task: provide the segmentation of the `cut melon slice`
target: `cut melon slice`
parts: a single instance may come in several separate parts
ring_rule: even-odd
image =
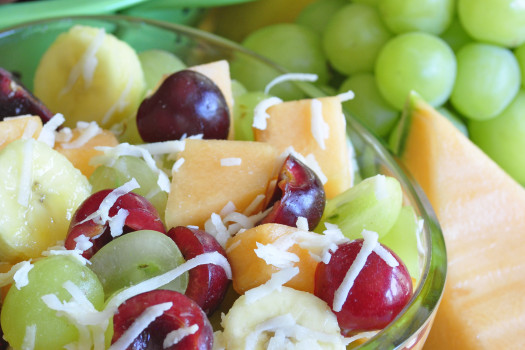
[[[441,115],[416,95],[411,94],[403,116],[398,154],[404,163],[422,187],[434,208],[438,217],[444,233],[448,257],[448,273],[444,296],[424,349],[468,350],[473,349],[525,349],[525,299],[523,295],[525,287],[525,190]]]
[[[27,138],[31,137],[36,139],[39,135],[42,128],[42,121],[40,117],[36,116],[29,116],[22,116],[5,119],[0,122],[0,150],[6,146],[11,142],[24,137]]]
[[[237,212],[243,212],[258,195],[265,195],[270,180],[275,177],[282,160],[279,160],[278,153],[274,147],[265,143],[245,141],[207,140],[187,139],[185,145],[185,149],[177,155],[177,162],[182,165],[174,171],[166,209],[166,224],[168,228],[184,225],[196,225],[203,229],[205,221],[209,219],[212,213],[219,213],[231,201],[235,206]]]
[[[267,112],[270,117],[264,130],[253,128],[255,140],[271,143],[281,152],[292,146],[295,151],[305,156],[312,154],[315,158],[327,180],[324,185],[327,198],[332,198],[351,187],[353,173],[351,167],[347,145],[346,122],[342,110],[341,103],[338,97],[326,97],[322,98],[283,102],[268,108]],[[312,112],[312,104],[316,101],[320,102],[320,108],[322,112],[322,121],[319,120],[321,116],[316,116],[316,111]],[[325,122],[328,127],[326,138],[323,137],[323,126]]]

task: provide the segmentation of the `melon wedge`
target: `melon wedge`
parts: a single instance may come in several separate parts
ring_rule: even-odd
[[[32,137],[36,139],[38,137],[43,125],[40,117],[36,116],[31,116],[23,116],[6,119],[0,121],[0,150],[6,146],[11,142],[23,137]]]
[[[441,115],[416,95],[412,94],[407,102],[401,123],[399,143],[397,152],[403,162],[422,187],[434,208],[441,224],[447,246],[448,264],[448,273],[445,291],[426,345],[425,349],[469,350],[474,349],[525,349],[525,299],[523,295],[525,291],[525,190]]]
[[[165,220],[168,228],[179,226],[194,225],[203,228],[205,221],[209,219],[212,213],[219,213],[231,201],[235,206],[237,212],[243,212],[258,195],[265,195],[270,180],[275,178],[282,161],[278,156],[277,150],[268,144],[258,142],[221,140],[206,140],[188,139],[185,143],[185,149],[177,154],[178,162],[183,158],[183,163],[174,171],[166,208]]]
[[[292,146],[294,150],[304,156],[312,154],[315,158],[327,180],[324,186],[327,198],[332,198],[351,187],[353,173],[351,167],[347,145],[346,122],[342,110],[341,102],[338,97],[324,97],[316,99],[321,105],[323,122],[328,126],[328,137],[320,143],[315,134],[320,128],[316,126],[312,127],[312,123],[315,123],[315,115],[312,111],[312,105],[313,99],[283,102],[268,108],[267,112],[270,117],[264,130],[253,128],[255,140],[269,143],[273,145],[281,152]]]

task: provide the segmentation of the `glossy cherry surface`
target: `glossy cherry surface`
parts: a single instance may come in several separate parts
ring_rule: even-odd
[[[189,271],[189,279],[185,294],[192,299],[209,315],[217,308],[222,301],[229,285],[229,281],[223,268],[220,266],[212,264],[207,264],[195,267]],[[169,230],[167,235],[175,241],[185,260],[191,259],[201,254],[216,251],[226,257],[226,253],[222,247],[213,236],[204,231],[194,228],[190,228],[183,226],[179,226]]]
[[[343,334],[350,335],[358,332],[382,329],[390,323],[408,303],[412,295],[412,281],[407,269],[397,256],[384,246],[400,264],[395,267],[391,267],[380,256],[373,252],[369,255],[363,268],[358,275],[340,311],[335,313]],[[324,300],[328,305],[333,306],[334,293],[341,284],[348,270],[360,251],[364,241],[360,239],[338,245],[337,250],[333,253],[328,264],[321,262],[316,269],[314,294]]]
[[[325,207],[326,197],[323,185],[315,172],[292,155],[289,155],[280,169],[276,185],[268,206],[272,206],[271,210],[261,223],[277,223],[295,227],[299,217],[304,217],[308,220],[309,228],[311,231],[316,227],[321,219]]]
[[[0,120],[8,116],[31,115],[39,115],[43,123],[47,122],[54,114],[40,101],[31,93],[21,85],[13,75],[8,71],[0,68]]]
[[[75,249],[77,243],[76,238],[84,234],[94,245],[83,252],[83,256],[88,259],[92,257],[98,250],[113,239],[110,230],[109,223],[101,224],[92,219],[83,221],[89,216],[98,210],[102,202],[112,190],[108,189],[94,193],[83,202],[76,211],[71,221],[65,242],[66,249]],[[129,192],[119,197],[109,211],[109,216],[112,217],[116,215],[120,209],[125,209],[129,213],[125,220],[123,230],[123,234],[140,230],[153,230],[165,233],[165,228],[155,207],[145,198],[132,192]]]
[[[154,290],[149,292],[143,293],[129,299],[119,307],[113,319],[114,329],[112,343],[116,342],[122,335],[147,308],[156,305],[169,302],[173,303],[172,307],[167,310],[160,316],[155,319],[133,342],[127,349],[134,350],[159,350],[163,349],[172,350],[208,350],[212,348],[213,342],[213,329],[207,317],[203,311],[193,300],[182,294],[174,291],[166,290]],[[183,338],[177,344],[164,348],[163,343],[168,333],[183,327],[190,327],[196,324],[198,328],[195,333],[187,335]]]
[[[154,142],[179,139],[184,135],[188,136],[202,134],[204,139],[226,139],[228,135],[230,126],[230,112],[222,92],[214,82],[203,74],[190,70],[182,70],[167,77],[153,95],[145,99],[141,104],[137,113],[137,128],[142,139],[147,142]]]

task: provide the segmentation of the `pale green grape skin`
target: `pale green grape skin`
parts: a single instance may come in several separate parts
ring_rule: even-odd
[[[21,349],[27,326],[36,325],[36,334],[34,350],[62,349],[67,344],[78,341],[78,329],[63,316],[57,316],[57,311],[50,309],[40,297],[49,294],[56,294],[61,301],[69,301],[72,295],[62,286],[66,281],[70,281],[80,288],[96,309],[101,310],[104,303],[104,294],[102,286],[96,275],[87,267],[69,256],[53,256],[44,258],[36,262],[28,274],[29,284],[19,290],[13,285],[7,294],[1,310],[1,323],[5,338],[14,349]]]
[[[235,140],[254,141],[254,136],[252,127],[254,114],[254,109],[259,102],[270,97],[270,95],[260,92],[247,92],[247,93],[239,95],[235,100],[233,111],[234,118]]]
[[[437,111],[444,116],[462,133],[467,137],[468,137],[468,129],[464,121],[449,109],[444,107],[440,107],[436,109],[438,110]]]
[[[458,0],[457,8],[459,17],[465,29],[470,36],[478,41],[491,43],[511,48],[521,45],[525,40],[525,7],[520,1],[510,0]]]
[[[400,112],[388,104],[384,99],[378,90],[375,78],[372,73],[360,73],[351,76],[344,81],[340,88],[340,92],[345,92],[351,90],[355,93],[355,97],[351,100],[344,102],[342,106],[379,136],[383,137],[389,134],[389,133],[399,118]]]
[[[468,34],[463,27],[457,15],[452,21],[448,28],[443,32],[440,36],[452,49],[455,53],[465,45],[472,42],[473,40]]]
[[[525,44],[521,44],[514,52],[514,54],[518,62],[522,79],[521,80],[521,85],[525,87]]]
[[[414,210],[411,206],[403,206],[395,223],[389,232],[379,239],[380,243],[386,246],[396,253],[406,266],[411,276],[416,280],[420,278],[420,270],[418,244],[418,219]]]
[[[378,8],[382,18],[389,29],[393,32],[398,34],[415,31],[419,31],[437,35],[441,34],[450,25],[454,12],[455,0],[379,0],[379,4]]]
[[[164,75],[168,75],[187,67],[177,56],[170,52],[162,50],[153,49],[141,52],[138,55],[144,73],[146,85],[146,91],[153,91],[161,81]]]
[[[351,2],[355,3],[364,4],[371,6],[377,7],[379,5],[379,1],[381,0],[354,0]]]
[[[245,86],[240,82],[232,78],[231,83],[232,95],[234,99],[234,100],[239,96],[248,92]]]
[[[379,90],[385,99],[397,109],[402,110],[410,91],[415,91],[425,99],[430,105],[437,107],[446,102],[452,91],[456,75],[456,61],[452,49],[441,39],[430,34],[419,32],[413,32],[398,35],[389,41],[382,49],[377,59],[375,67],[375,74]]]
[[[507,108],[500,114],[494,118],[483,121],[470,120],[468,124],[469,132],[472,141],[476,144],[518,182],[525,186],[525,160],[524,156],[525,144],[525,120],[524,116],[525,106],[525,90],[521,89]]]
[[[349,3],[348,0],[317,0],[305,7],[298,15],[295,20],[295,23],[311,28],[320,34],[322,34],[328,22],[333,15],[337,13],[338,10]]]
[[[331,65],[339,72],[343,74],[348,75],[360,72],[372,72],[374,68],[374,64],[381,49],[388,41],[393,36],[380,19],[378,11],[373,7],[362,4],[351,4],[343,7],[329,20],[322,37],[324,51]]]
[[[106,299],[120,290],[171,270],[185,262],[182,254],[173,240],[163,233],[150,230],[142,230],[125,234],[111,241],[96,252],[90,260],[92,263],[90,267],[98,277],[104,288]],[[174,290],[184,294],[188,281],[188,274],[186,273],[161,288]]]
[[[478,43],[472,43],[465,46],[457,52],[457,64],[458,64],[456,81],[451,96],[451,102],[455,109],[465,117],[478,120],[485,120],[493,117],[502,112],[518,92],[521,82],[519,65],[515,57],[510,50],[495,45]]]
[[[167,200],[167,193],[161,190],[157,182],[158,174],[149,168],[147,164],[143,159],[132,156],[121,156],[114,162],[112,166],[104,165],[98,166],[88,180],[92,186],[93,193],[106,189],[113,189],[121,186],[135,177],[140,187],[132,191],[142,196],[149,200],[156,209],[161,219],[164,217]]]
[[[388,177],[380,178],[385,175],[378,175],[365,179],[353,187],[333,198],[328,200],[325,209],[321,223],[317,226],[316,231],[322,232],[325,228],[324,222],[336,224],[347,238],[352,239],[362,238],[361,234],[364,229],[377,232],[380,237],[384,235],[392,228],[396,221],[402,206],[402,192],[400,184],[398,180],[392,177]]]
[[[329,74],[327,61],[322,48],[320,35],[312,29],[293,23],[281,23],[263,27],[253,32],[241,42],[243,46],[273,61],[290,72],[297,73],[309,73],[318,75],[317,83],[322,84],[328,82]],[[244,56],[234,59],[231,63],[232,77],[240,81],[249,91],[264,91],[265,86],[275,77],[282,74],[269,67],[265,67]],[[272,89],[272,94],[286,100],[301,98],[302,92],[289,83],[282,83]]]

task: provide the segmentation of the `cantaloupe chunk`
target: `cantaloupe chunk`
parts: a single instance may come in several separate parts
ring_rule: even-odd
[[[314,136],[312,129],[312,100],[308,99],[296,101],[288,101],[270,107],[266,110],[270,117],[267,121],[267,128],[262,130],[253,127],[255,140],[271,143],[281,152],[292,146],[296,151],[304,156],[313,154],[323,173],[328,178],[324,186],[328,198],[332,198],[352,186],[352,174],[347,145],[346,124],[339,98],[335,97],[325,97],[316,99],[322,103],[322,118],[328,126],[328,138],[324,139],[324,150]]]
[[[22,117],[11,118],[0,121],[0,150],[8,144],[13,141],[23,137],[32,137],[36,139],[40,133],[43,125],[40,117],[36,116],[20,116]]]
[[[188,139],[185,143],[185,149],[177,155],[178,159],[184,158],[182,165],[174,171],[167,203],[165,219],[168,228],[180,225],[195,225],[201,228],[212,213],[219,213],[229,201],[233,202],[239,212],[243,212],[259,194],[265,195],[270,180],[275,177],[281,162],[278,158],[278,153],[274,147],[264,143],[244,141],[216,140],[204,140]],[[231,161],[235,162],[239,161],[241,165],[228,165]]]
[[[225,98],[230,114],[230,128],[228,136],[228,139],[234,139],[234,129],[233,106],[234,102],[231,84],[230,70],[228,61],[224,60],[220,60],[204,64],[188,67],[188,69],[193,70],[205,75],[213,81],[218,86]]]
[[[254,250],[258,248],[257,243],[264,245],[275,243],[279,239],[285,240],[299,230],[298,228],[277,224],[271,223],[254,227],[236,235],[227,242],[226,248],[228,259],[231,265],[233,274],[233,287],[237,293],[242,294],[248,290],[256,287],[265,283],[271,278],[272,274],[280,271],[280,268],[270,265],[263,259],[258,256]],[[295,289],[313,293],[314,289],[315,270],[318,263],[311,255],[308,249],[302,248],[297,244],[295,244],[285,251],[295,254],[300,260],[292,265],[299,268],[299,273],[284,285]]]
[[[67,145],[74,145],[83,132],[80,129],[76,128],[72,130],[73,136],[68,142],[56,142],[55,149],[62,154],[78,169],[88,178],[92,174],[96,167],[96,166],[90,164],[90,160],[94,157],[102,154],[102,151],[95,150],[95,147],[102,146],[114,147],[114,146],[118,145],[118,141],[115,135],[108,130],[102,129],[101,132],[89,139],[86,143],[81,142],[79,146],[71,147]]]
[[[523,295],[525,288],[525,189],[517,183],[447,120],[416,95],[411,95],[402,120],[400,157],[426,193],[437,214],[444,233],[448,257],[448,274],[444,295],[424,349],[468,350],[473,349],[525,349],[525,299]]]

